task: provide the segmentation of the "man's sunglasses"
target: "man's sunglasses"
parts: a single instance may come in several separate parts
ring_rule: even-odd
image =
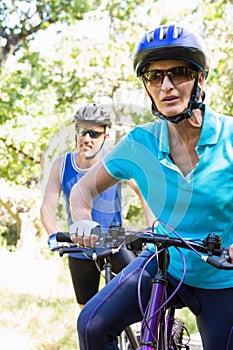
[[[179,67],[175,67],[167,70],[151,70],[144,73],[143,73],[142,77],[145,82],[147,86],[157,87],[161,87],[165,76],[167,76],[172,83],[174,85],[178,85],[184,82],[189,81],[194,79],[198,76],[198,72],[193,69],[189,67],[183,66]]]
[[[76,130],[78,134],[78,135],[83,137],[87,135],[88,133],[91,138],[96,139],[100,137],[101,135],[105,134],[105,131],[101,132],[93,129],[88,129],[77,127]]]

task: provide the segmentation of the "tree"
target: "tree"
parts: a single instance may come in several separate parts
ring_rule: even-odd
[[[68,8],[70,1],[58,1],[42,2],[27,2],[27,7],[22,9],[22,3],[13,2],[9,8],[4,2],[1,8],[3,29],[1,42],[2,48],[2,68],[0,72],[1,86],[0,110],[1,148],[0,154],[1,176],[6,181],[1,183],[2,189],[9,186],[9,190],[4,198],[0,197],[0,201],[8,216],[16,222],[18,231],[22,225],[20,212],[31,212],[35,205],[34,196],[40,188],[41,165],[40,160],[51,134],[58,133],[66,120],[73,114],[77,101],[81,104],[90,100],[103,98],[113,99],[122,82],[127,83],[128,75],[122,75],[123,69],[117,72],[109,66],[113,63],[114,51],[117,45],[110,42],[93,44],[84,38],[78,38],[72,34],[72,26],[68,27],[68,36],[61,34],[61,46],[55,49],[56,57],[44,57],[40,52],[31,50],[31,44],[36,37],[35,33],[45,28],[56,21],[69,23],[74,16],[69,15],[75,12],[78,19],[73,27],[75,31],[80,18],[84,18],[84,11],[91,2],[86,2],[85,9],[83,2],[71,2],[76,8],[76,12]],[[130,16],[131,1],[127,1],[123,6],[121,2],[116,1],[111,4],[110,11],[112,15],[118,14],[121,18],[125,12],[125,22]],[[106,7],[101,7],[89,14],[94,20],[106,12]],[[10,189],[17,189],[22,195],[22,200],[16,202]],[[15,10],[18,20],[15,25],[6,25]],[[32,194],[24,202],[25,188]],[[124,54],[119,51],[119,61],[124,61]],[[35,216],[35,209],[32,217],[35,222],[39,210]],[[97,95],[96,86],[100,87]],[[38,197],[37,208],[40,202]],[[109,56],[108,50],[112,50]],[[38,21],[33,20],[39,17]],[[14,211],[10,210],[14,206]],[[5,230],[5,226],[1,229]]]
[[[210,102],[213,107],[221,113],[233,115],[233,104],[231,92],[233,84],[233,65],[232,61],[233,49],[232,21],[233,13],[233,1],[225,0],[220,0],[216,1],[211,1],[208,5],[203,3],[203,11],[205,12],[204,23],[204,31],[211,54],[210,65],[210,71],[211,73],[208,81],[208,85],[210,88],[211,97]]]
[[[42,0],[24,1],[8,1],[2,0],[0,6],[0,29],[1,27],[0,36],[0,63],[4,63],[9,55],[14,54],[24,45],[29,45],[34,38],[36,33],[40,30],[46,30],[51,24],[58,23],[65,23],[69,24],[74,20],[79,20],[83,19],[83,15],[100,4],[99,0],[94,1],[90,0],[84,0],[80,1],[74,0],[73,1],[67,0],[56,0],[46,1]]]
[[[38,198],[41,168],[40,160],[42,153],[46,146],[50,134],[58,129],[59,120],[62,116],[55,118],[54,109],[59,102],[59,84],[61,79],[53,79],[60,73],[61,69],[54,73],[53,63],[47,64],[45,59],[37,52],[30,51],[30,45],[34,40],[38,32],[45,30],[52,24],[59,23],[69,24],[76,20],[81,20],[86,12],[99,5],[99,1],[72,1],[66,0],[60,1],[2,1],[0,5],[0,62],[1,66],[0,75],[1,80],[0,117],[1,139],[0,163],[1,167],[0,176],[2,180],[0,186],[1,190],[0,203],[3,209],[3,223],[0,228],[3,232],[7,230],[4,222],[11,221],[16,222],[17,234],[19,240],[22,224],[22,212],[30,212],[32,220],[40,231],[40,226],[38,222]],[[21,200],[17,199],[21,192]],[[55,67],[59,67],[59,61]],[[72,82],[72,76],[68,77]],[[73,84],[73,88],[78,87]],[[46,119],[49,118],[49,124]]]

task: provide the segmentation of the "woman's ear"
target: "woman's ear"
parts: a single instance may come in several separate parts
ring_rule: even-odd
[[[205,82],[205,76],[204,72],[201,72],[198,77],[198,86],[200,87],[201,91],[201,95],[200,97],[203,102],[205,98],[204,84]]]
[[[205,76],[204,72],[200,72],[202,73],[199,73],[198,79],[198,83],[202,86],[204,85],[205,77]]]

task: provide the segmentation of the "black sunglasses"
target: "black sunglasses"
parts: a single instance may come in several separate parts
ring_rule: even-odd
[[[76,130],[80,137],[81,135],[82,137],[86,136],[88,133],[91,138],[96,139],[100,137],[101,135],[105,134],[105,131],[101,132],[93,129],[88,129],[77,127]]]
[[[161,87],[165,76],[168,76],[169,80],[175,85],[178,85],[184,82],[189,81],[194,79],[198,76],[198,72],[191,68],[186,66],[180,66],[182,67],[177,67],[171,68],[167,70],[151,70],[144,73],[143,73],[142,77],[145,81],[146,85],[156,87]]]

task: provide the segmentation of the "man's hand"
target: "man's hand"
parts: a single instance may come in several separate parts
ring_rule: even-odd
[[[60,249],[62,246],[62,244],[58,242],[57,243],[56,235],[55,233],[51,235],[50,236],[48,240],[48,245],[51,251],[55,251]]]
[[[86,247],[94,247],[95,242],[97,242],[99,237],[97,236],[101,233],[101,229],[99,223],[94,221],[88,220],[82,220],[74,222],[69,229],[71,240],[81,246]]]

